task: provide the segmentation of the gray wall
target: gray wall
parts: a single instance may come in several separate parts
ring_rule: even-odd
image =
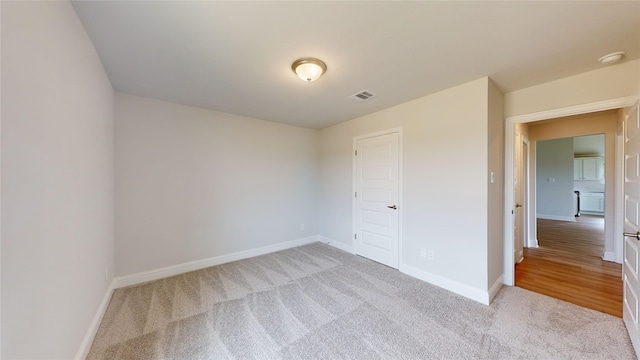
[[[561,220],[574,220],[574,198],[573,161],[574,157],[573,150],[573,138],[565,138],[561,139],[536,141],[536,211],[537,217]]]
[[[504,96],[494,83],[489,81],[488,106],[488,173],[487,175],[490,179],[492,171],[494,174],[494,182],[487,185],[488,197],[487,211],[488,215],[488,280],[487,287],[489,288],[503,275],[503,259],[504,239],[503,235],[504,223],[504,216],[503,212],[504,204],[504,148],[505,144],[504,107]]]
[[[165,102],[116,92],[116,275],[127,275],[299,239],[318,234],[317,196],[318,192],[318,131]]]
[[[489,139],[491,135],[492,150],[497,150],[501,141],[501,131],[493,126],[489,134],[488,114],[489,78],[483,78],[456,87],[321,130],[320,181],[320,235],[353,248],[352,218],[352,137],[395,127],[402,126],[404,131],[404,236],[401,269],[405,269],[464,292],[468,295],[487,291],[489,283],[493,284],[497,279],[488,279],[488,229],[502,227],[501,215],[493,218],[488,217],[489,191],[502,192],[501,182],[489,184],[489,171],[495,171],[497,180],[503,178],[503,167],[499,167],[502,151],[491,165],[497,168],[489,170]],[[432,249],[435,255],[433,260],[419,258],[420,248]],[[493,125],[501,113],[493,110]],[[497,89],[492,89],[493,96],[502,96]]]
[[[2,6],[2,205],[2,280],[2,355],[3,359],[26,358],[70,359],[74,356],[108,288],[114,273],[113,204],[114,198],[113,90],[95,50],[69,2],[3,2]]]

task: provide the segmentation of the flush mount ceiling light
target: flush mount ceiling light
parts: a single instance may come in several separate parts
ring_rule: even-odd
[[[327,69],[326,64],[318,59],[308,57],[299,59],[293,62],[291,67],[294,72],[304,81],[311,82],[317,80]]]
[[[615,63],[619,61],[624,57],[626,53],[623,51],[619,51],[617,52],[611,53],[601,57],[598,61],[605,65],[610,65]]]

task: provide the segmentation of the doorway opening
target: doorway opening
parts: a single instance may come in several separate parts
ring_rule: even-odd
[[[607,259],[605,245],[605,225],[612,226],[605,223],[605,198],[607,173],[605,163],[606,155],[605,134],[588,135],[540,140],[535,143],[535,180],[537,246],[584,255]],[[532,137],[546,136],[538,130],[538,126],[534,123],[528,127]],[[614,123],[616,122],[615,114],[608,115],[604,112],[601,117]],[[557,127],[548,123],[539,126],[545,126],[548,130]]]
[[[620,118],[618,109],[515,125],[514,158],[514,243],[515,285],[620,317],[622,313],[622,294],[621,265],[615,262],[614,225],[615,173],[615,145]],[[526,177],[530,182],[529,188],[521,190],[517,183]],[[528,139],[530,143],[524,143],[521,139]],[[530,148],[528,158],[524,153]],[[521,214],[519,206],[523,205]],[[522,245],[521,257],[519,251]]]

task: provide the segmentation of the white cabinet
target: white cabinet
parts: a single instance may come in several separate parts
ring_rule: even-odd
[[[581,159],[574,159],[574,180],[581,180],[582,178],[583,160]]]
[[[580,208],[581,212],[587,213],[591,213],[600,214],[604,213],[604,193],[590,193],[580,193]]]
[[[593,157],[595,158],[574,158],[574,180],[601,180],[604,174],[603,173],[604,163],[602,158]]]

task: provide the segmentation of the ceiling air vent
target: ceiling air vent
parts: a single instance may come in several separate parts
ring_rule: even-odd
[[[364,90],[350,96],[349,97],[349,98],[358,102],[362,102],[370,99],[376,96],[376,95],[369,91]]]

